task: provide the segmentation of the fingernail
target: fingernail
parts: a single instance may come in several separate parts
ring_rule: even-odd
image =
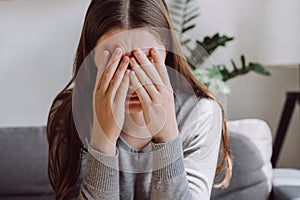
[[[133,56],[132,58],[131,56],[130,60],[133,65],[136,63],[136,62]]]
[[[122,53],[122,49],[118,47],[115,49],[116,54],[118,54],[118,55]]]
[[[128,57],[126,55],[123,59],[124,64],[125,63],[128,63]]]

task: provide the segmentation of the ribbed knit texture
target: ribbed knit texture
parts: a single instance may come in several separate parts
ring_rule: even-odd
[[[103,191],[104,192],[117,190],[119,188],[118,185],[119,181],[118,160],[118,151],[116,151],[116,153],[113,157],[109,156],[106,155],[93,149],[89,146],[88,150],[89,150],[86,163],[86,169],[84,181],[92,187],[97,190]]]
[[[181,136],[180,133],[174,140],[166,142],[167,143],[151,143],[152,147],[153,155],[153,178],[160,180],[166,180],[171,179],[175,177],[184,172],[183,156]]]

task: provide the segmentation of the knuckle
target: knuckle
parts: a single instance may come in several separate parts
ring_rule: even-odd
[[[94,92],[94,98],[95,100],[99,100],[100,99],[100,95],[97,91],[95,94]]]
[[[94,95],[94,98],[98,100],[102,98],[103,94],[102,90],[101,89],[99,90],[94,90],[93,97]]]
[[[154,106],[160,102],[156,100],[153,100],[148,103],[149,107],[150,108]]]
[[[151,103],[149,104],[153,105],[160,102],[161,100],[161,95],[157,95],[155,93],[152,97]]]

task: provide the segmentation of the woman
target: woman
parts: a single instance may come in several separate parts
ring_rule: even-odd
[[[180,51],[179,43],[176,39],[165,2],[160,0],[93,0],[88,8],[76,56],[72,79],[54,100],[48,118],[47,132],[49,147],[48,175],[57,199],[70,199],[75,197],[85,199],[209,199],[215,174],[219,174],[222,169],[226,168],[224,180],[215,186],[222,187],[227,186],[231,176],[231,157],[223,108],[215,97],[200,83],[192,75],[187,64]],[[222,156],[217,168],[218,154]],[[185,89],[191,87],[192,92]],[[167,33],[160,29],[168,30]]]

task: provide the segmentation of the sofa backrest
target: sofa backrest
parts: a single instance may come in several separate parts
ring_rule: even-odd
[[[5,197],[21,197],[19,196],[29,197],[29,199],[48,199],[49,195],[53,197],[52,189],[48,180],[47,171],[47,165],[48,143],[47,143],[45,127],[41,127],[30,127],[0,128],[0,199],[9,199]]]

